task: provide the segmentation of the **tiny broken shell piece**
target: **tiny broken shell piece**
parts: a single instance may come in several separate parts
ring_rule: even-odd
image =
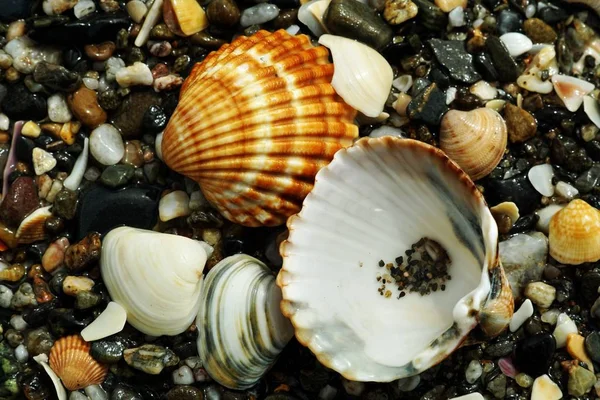
[[[568,110],[572,112],[576,112],[582,104],[585,96],[595,89],[595,85],[589,82],[570,76],[560,74],[556,74],[551,78],[554,89],[565,105]]]
[[[520,87],[529,91],[545,94],[552,93],[553,87],[551,80],[541,80],[539,74],[544,70],[548,71],[550,77],[558,72],[558,64],[556,60],[556,52],[553,46],[544,46],[536,55],[522,75],[517,78],[517,83]]]
[[[586,94],[583,99],[584,111],[588,117],[596,126],[596,127],[600,128],[600,105],[598,101],[594,98]]]
[[[163,18],[170,30],[180,36],[189,36],[199,32],[205,29],[209,26],[209,22],[206,13],[200,5],[197,0],[165,0],[163,4]]]
[[[90,354],[90,344],[86,342],[78,335],[72,335],[61,338],[55,342],[50,351],[49,359],[51,368],[60,378],[66,388],[71,391],[81,389],[94,384],[101,384],[104,380],[108,371],[108,366],[98,363]]]
[[[504,34],[500,36],[500,40],[504,43],[511,56],[517,57],[529,51],[533,48],[533,44],[531,40],[525,35],[521,33],[517,32],[510,32]]]
[[[491,279],[490,283],[491,287],[488,297],[485,303],[478,314],[479,325],[481,329],[487,336],[494,337],[502,333],[509,325],[513,315],[514,309],[514,301],[512,291],[504,270],[501,266],[500,260],[500,267],[495,268],[491,271]]]
[[[330,49],[335,68],[331,84],[337,93],[343,98],[345,102],[368,117],[377,117],[382,113],[392,87],[393,73],[391,66],[381,54],[370,47],[355,40],[327,34],[320,37],[319,43]]]
[[[327,28],[323,21],[323,16],[329,5],[332,0],[313,0],[303,4],[299,9],[297,19],[307,26],[314,36],[319,37],[328,32]]]
[[[67,400],[67,394],[65,389],[59,377],[51,368],[48,364],[48,356],[44,353],[42,353],[32,358],[40,365],[41,365],[46,372],[49,376],[55,388],[57,394],[58,400]]]
[[[542,195],[548,197],[552,196],[554,193],[554,185],[552,184],[552,180],[554,176],[553,168],[551,164],[541,164],[532,167],[528,173],[528,178],[533,187]]]
[[[81,331],[81,335],[84,340],[88,342],[98,340],[104,338],[122,331],[125,325],[127,317],[127,314],[125,309],[117,303],[110,301],[106,308],[93,322]]]
[[[66,188],[70,190],[75,191],[78,189],[86,170],[88,162],[89,144],[89,139],[86,137],[84,140],[84,145],[83,149],[81,153],[78,157],[73,167],[70,175],[64,180],[63,185]]]
[[[164,0],[154,0],[150,9],[148,12],[140,30],[134,42],[135,46],[140,47],[144,45],[148,39],[150,33],[152,29],[159,21],[161,17],[162,13],[162,9]]]
[[[42,207],[34,211],[23,220],[19,226],[15,235],[20,245],[21,244],[28,244],[47,239],[47,234],[45,230],[45,221],[53,215],[50,209],[53,206],[45,206],[47,207]]]
[[[507,126],[501,115],[489,108],[480,108],[468,111],[451,110],[444,115],[440,128],[440,148],[468,174],[474,181],[486,176],[497,166],[505,152],[507,141]]]
[[[567,206],[555,214],[550,221],[549,230],[549,241],[550,255],[558,261],[564,264],[578,265],[587,262],[594,262],[600,260],[600,211],[591,206],[583,200],[575,199],[570,202]]]
[[[489,208],[493,215],[506,215],[509,217],[513,224],[517,221],[520,215],[519,210],[517,206],[514,202],[503,202],[497,205]]]
[[[521,305],[518,310],[514,313],[510,322],[509,327],[510,331],[513,332],[517,331],[520,327],[527,319],[533,315],[534,311],[533,305],[530,299],[526,299]]]

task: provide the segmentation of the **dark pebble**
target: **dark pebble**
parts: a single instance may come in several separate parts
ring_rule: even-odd
[[[430,30],[435,31],[441,31],[445,29],[448,23],[448,18],[446,14],[438,7],[434,3],[427,0],[412,0],[413,3],[417,5],[418,9],[417,19],[424,27]]]
[[[135,92],[126,97],[116,112],[113,118],[113,125],[120,130],[125,138],[130,138],[140,136],[143,132],[142,126],[145,112],[150,107],[154,105],[160,105],[160,98],[155,93],[146,91],[147,92]]]
[[[78,193],[65,188],[64,188],[55,196],[54,206],[52,210],[54,214],[67,220],[73,219],[77,210],[78,200]]]
[[[535,378],[548,372],[556,347],[556,342],[553,336],[548,333],[542,333],[537,335],[525,338],[516,343],[513,356],[515,364],[519,371],[525,372]]]
[[[596,362],[600,362],[600,331],[593,331],[585,338],[585,347],[588,355],[592,360]]]
[[[332,0],[325,13],[323,20],[330,33],[341,36],[357,40],[379,50],[383,48],[391,42],[393,34],[392,30],[369,6],[358,1]]]
[[[291,9],[289,10],[281,10],[277,18],[273,21],[273,25],[274,29],[285,29],[293,24],[297,23],[297,17],[298,9]]]
[[[83,291],[76,294],[75,309],[79,310],[83,310],[95,307],[102,301],[102,295],[96,293],[91,291]]]
[[[590,141],[585,143],[585,149],[587,153],[591,158],[592,160],[597,162],[600,161],[600,141],[596,140],[592,140]]]
[[[52,309],[56,308],[56,304],[55,300],[50,302],[43,303],[31,308],[27,309],[23,312],[22,317],[26,321],[30,328],[36,328],[45,324],[47,321],[48,316]]]
[[[539,203],[541,196],[531,184],[526,174],[521,174],[508,179],[489,179],[484,184],[485,190],[484,195],[488,203],[492,206],[505,201],[511,201],[515,203],[519,209],[520,213],[524,214],[528,214],[534,211]],[[516,228],[518,221],[514,228]]]
[[[63,62],[64,66],[69,70],[79,73],[85,73],[89,68],[88,61],[79,47],[75,46],[65,48],[63,51]]]
[[[135,168],[130,165],[126,165],[121,164],[117,165],[113,165],[106,168],[101,175],[100,180],[101,183],[111,188],[115,188],[120,187],[126,185],[133,176]]]
[[[30,163],[32,162],[32,150],[36,147],[36,143],[32,140],[21,135],[20,134],[15,145],[16,156],[19,161]]]
[[[600,286],[600,271],[596,270],[592,270],[587,272],[583,274],[578,278],[579,288],[579,293],[585,302],[591,304],[595,301],[598,296],[598,289]]]
[[[25,19],[31,16],[33,9],[39,4],[39,0],[2,0],[2,5],[0,8],[0,20],[6,22],[12,22],[19,19]]]
[[[162,107],[155,105],[151,105],[146,111],[143,116],[142,123],[142,127],[145,133],[157,134],[164,130],[168,121],[168,119]]]
[[[225,238],[223,241],[223,252],[225,256],[228,256],[236,254],[240,254],[244,252],[245,245],[243,241],[239,239],[235,238]]]
[[[494,66],[490,55],[486,52],[481,52],[474,56],[473,64],[478,71],[486,81],[497,81],[499,78],[498,72]]]
[[[75,158],[71,154],[66,151],[58,151],[52,154],[57,161],[57,166],[59,170],[67,172],[71,172],[75,163]]]
[[[0,219],[7,225],[13,227],[17,227],[28,214],[39,207],[39,200],[37,190],[33,179],[29,177],[19,177],[11,184],[0,206]]]
[[[64,261],[65,265],[70,272],[78,272],[88,267],[100,258],[101,242],[99,233],[95,232],[90,232],[82,240],[69,246],[65,252]]]
[[[28,331],[25,338],[25,344],[29,353],[30,358],[31,357],[44,353],[48,354],[50,350],[54,343],[54,341],[51,336],[46,327],[40,328]]]
[[[574,184],[577,189],[582,193],[589,193],[593,189],[599,185],[600,179],[600,164],[595,164],[588,170],[584,172],[575,180]]]
[[[124,225],[144,229],[151,229],[155,224],[158,213],[157,209],[160,191],[152,187],[130,187],[119,190],[112,190],[100,185],[95,185],[82,194],[81,203],[77,220],[77,232],[76,237],[79,239],[85,236],[87,232],[94,231],[104,234],[117,226]]]
[[[119,362],[122,358],[124,351],[127,347],[125,342],[121,340],[101,340],[93,342],[91,346],[90,353],[93,358],[103,363],[110,364],[114,364]]]
[[[575,286],[572,280],[568,278],[563,278],[551,281],[548,283],[556,288],[556,302],[563,303],[574,298],[575,294]],[[593,302],[593,298],[589,303]]]
[[[128,387],[121,383],[120,382],[112,392],[110,400],[144,400],[133,388]]]
[[[107,13],[97,14],[95,13],[78,20],[65,21],[57,18],[54,22],[42,27],[38,25],[29,35],[33,39],[39,42],[53,44],[62,44],[66,45],[100,43],[106,41],[114,40],[121,29],[127,29],[130,24],[130,19],[128,15],[117,13]]]
[[[489,36],[486,41],[486,48],[490,55],[493,63],[498,73],[499,80],[505,82],[514,82],[520,74],[520,70],[513,58],[512,58],[503,42],[497,36]]]
[[[443,116],[448,110],[446,103],[446,96],[444,92],[439,89],[435,83],[433,83],[412,99],[407,108],[408,116],[413,120],[420,121],[431,126],[439,126],[441,120]]]
[[[53,398],[54,393],[55,389],[48,382],[43,379],[41,375],[35,374],[37,375],[29,375],[25,377],[21,383],[21,386],[26,399],[31,400],[43,400]]]
[[[19,84],[9,85],[6,97],[2,100],[1,107],[2,111],[12,120],[33,120],[37,121],[45,118],[47,114],[47,106],[46,99],[39,94],[31,93],[24,84],[18,83]]]
[[[224,221],[222,216],[215,209],[208,207],[195,211],[187,218],[187,222],[191,227],[200,228],[219,228],[223,225]]]
[[[520,14],[510,10],[504,10],[499,13],[497,20],[497,27],[498,35],[500,36],[506,33],[513,32],[520,32],[522,27],[523,20]]]
[[[537,111],[534,115],[538,123],[538,129],[542,132],[546,132],[557,127],[561,125],[561,122],[569,119],[571,115],[569,111],[564,108],[554,107],[549,107],[547,106],[541,110]]]
[[[240,19],[240,11],[235,1],[233,0],[212,0],[209,4],[206,10],[208,19],[212,24],[224,27],[232,27],[238,23]]]
[[[93,317],[89,315],[84,315],[76,314],[73,309],[62,308],[58,308],[51,311],[49,315],[48,322],[50,328],[53,334],[57,336],[64,336],[69,333],[78,333],[93,321]]]
[[[179,385],[170,390],[166,395],[166,400],[204,400],[204,395],[202,390],[193,386]]]
[[[105,91],[98,94],[98,103],[103,109],[107,111],[111,111],[115,110],[120,107],[121,102],[121,98],[118,94],[114,89],[109,89]]]
[[[464,41],[432,39],[428,42],[431,47],[436,58],[440,64],[448,70],[449,74],[452,78],[465,83],[474,83],[481,79],[481,75],[478,74],[473,65],[473,57],[465,50]]]
[[[8,343],[8,345],[14,348],[15,348],[24,342],[24,338],[23,333],[14,329],[7,329],[4,333],[4,337]]]
[[[509,354],[513,351],[514,342],[511,340],[501,340],[501,341],[488,345],[484,350],[484,355],[488,357],[498,358],[505,356]]]
[[[537,12],[536,16],[548,24],[552,25],[556,24],[565,20],[569,17],[569,13],[553,4],[543,8]]]
[[[175,353],[180,359],[184,359],[196,356],[198,351],[196,341],[187,341],[173,345],[172,349]]]
[[[81,77],[75,72],[71,72],[62,66],[48,63],[42,61],[37,64],[33,73],[33,77],[36,82],[45,86],[53,91],[72,92],[78,89],[81,84]]]

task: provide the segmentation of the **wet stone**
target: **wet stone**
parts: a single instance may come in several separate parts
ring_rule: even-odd
[[[240,19],[240,11],[235,1],[233,0],[215,0],[210,2],[206,10],[209,21],[215,25],[225,27],[232,27],[238,23]]]
[[[168,119],[162,107],[155,105],[151,105],[146,111],[143,116],[142,123],[142,127],[146,133],[152,133],[156,134],[161,132],[165,129]]]
[[[54,341],[47,328],[43,327],[41,328],[32,330],[27,332],[25,340],[25,344],[27,348],[29,355],[33,357],[34,356],[44,353],[48,354],[50,350],[54,343]]]
[[[83,86],[68,96],[67,100],[72,113],[82,123],[88,127],[94,128],[106,121],[107,117],[106,112],[102,109],[98,103],[97,94],[95,91]]]
[[[504,399],[506,392],[506,386],[507,380],[506,376],[502,374],[499,374],[487,383],[486,388],[496,399]]]
[[[556,24],[565,20],[569,17],[569,14],[561,8],[554,6],[545,7],[538,11],[536,15],[542,20],[546,23],[552,25]]]
[[[393,34],[391,29],[369,6],[358,1],[332,0],[323,18],[325,24],[329,31],[333,34],[357,40],[379,50],[391,42]]]
[[[514,342],[511,340],[501,340],[501,341],[488,345],[484,350],[484,355],[493,358],[497,358],[505,356],[509,354],[513,351]]]
[[[130,19],[125,13],[95,13],[77,20],[61,19],[55,18],[53,22],[42,26],[39,23],[34,30],[30,33],[30,37],[36,41],[44,43],[57,44],[74,45],[79,44],[100,43],[105,41],[114,40],[121,29],[127,29],[130,24]]]
[[[123,384],[119,383],[116,387],[111,394],[111,400],[143,400],[139,393]]]
[[[578,397],[584,395],[590,391],[596,382],[596,378],[594,373],[585,368],[578,365],[574,365],[569,369],[568,392],[570,395]]]
[[[297,22],[297,9],[292,9],[290,10],[281,10],[277,18],[273,21],[273,25],[274,29],[286,29],[291,25]]]
[[[13,227],[17,227],[24,218],[31,212],[39,207],[39,202],[38,193],[33,179],[29,177],[19,177],[11,184],[0,206],[0,219],[9,226]]]
[[[50,301],[28,309],[23,312],[23,318],[29,326],[33,328],[38,327],[44,325],[47,321],[48,316],[51,310],[56,307],[56,302]]]
[[[513,356],[515,364],[519,371],[524,372],[533,377],[537,377],[547,373],[552,361],[552,357],[556,349],[556,342],[552,334],[546,333],[541,333],[534,336],[527,337],[517,342],[515,346]]]
[[[600,180],[600,164],[595,164],[588,170],[582,173],[576,180],[574,184],[577,189],[582,193],[588,193],[599,184]]]
[[[74,217],[77,210],[78,200],[78,193],[64,188],[55,196],[54,206],[52,210],[54,214],[65,219],[70,220]]]
[[[448,18],[446,13],[445,13],[438,7],[432,2],[427,0],[426,0],[412,0],[412,2],[416,4],[418,8],[418,14],[417,18],[419,23],[423,25],[424,27],[433,31],[441,31],[445,29],[448,23]]]
[[[69,271],[80,271],[88,267],[93,263],[99,260],[100,256],[101,245],[100,234],[93,231],[80,241],[68,247],[65,253],[65,264]]]
[[[535,136],[537,129],[537,124],[534,117],[528,112],[510,103],[506,103],[504,110],[504,117],[507,127],[508,138],[513,143],[521,143],[530,139]]]
[[[587,355],[595,362],[600,362],[600,331],[593,331],[585,338],[585,347]]]
[[[502,202],[511,201],[517,205],[521,214],[526,214],[533,212],[540,200],[541,196],[531,184],[526,174],[522,174],[506,179],[490,179],[485,182],[485,198],[490,206],[496,205]]]
[[[182,385],[178,385],[169,391],[166,395],[166,400],[204,400],[204,394],[202,390],[196,387],[192,386]]]
[[[494,65],[498,73],[499,80],[505,82],[515,82],[520,73],[519,68],[502,41],[497,36],[489,36],[486,41],[486,48],[490,55]]]
[[[525,34],[535,43],[554,43],[557,38],[557,34],[552,27],[547,24],[542,20],[538,18],[529,18],[524,22],[523,27]]]
[[[7,329],[4,334],[4,337],[8,343],[11,347],[15,348],[20,345],[24,342],[24,338],[23,333],[18,331],[14,329]]]
[[[432,126],[438,126],[443,116],[448,110],[446,103],[446,96],[434,83],[416,95],[409,104],[407,110],[408,116],[413,120],[421,121]]]
[[[127,364],[133,368],[152,375],[157,375],[166,367],[178,365],[179,359],[170,349],[156,345],[146,344],[140,347],[125,350],[123,355]]]
[[[113,119],[113,125],[120,130],[123,136],[127,138],[140,136],[143,132],[143,120],[147,109],[154,105],[160,105],[160,99],[155,93],[149,92],[134,92],[125,98],[115,115]]]
[[[47,113],[47,106],[45,98],[39,94],[31,93],[24,84],[19,83],[7,86],[7,93],[1,103],[2,112],[8,116],[12,120],[33,120],[37,121],[46,117]]]
[[[52,64],[42,61],[35,66],[33,77],[36,82],[43,85],[49,89],[56,91],[67,92],[74,92],[81,84],[81,77],[75,72],[71,72],[64,67],[59,65]]]
[[[99,94],[97,99],[99,104],[101,108],[108,111],[112,111],[117,109],[121,103],[121,98],[118,94],[114,89],[109,89]]]
[[[130,165],[114,165],[106,168],[101,175],[100,182],[105,185],[111,188],[115,188],[126,185],[133,176],[135,168]]]
[[[48,321],[50,329],[55,336],[64,336],[70,333],[78,333],[93,321],[93,317],[86,314],[75,313],[76,310],[64,308],[58,308],[51,311]]]
[[[497,24],[498,36],[511,32],[520,32],[522,24],[522,17],[516,12],[509,10],[504,10],[499,13],[497,20]]]
[[[600,271],[594,268],[594,270],[586,272],[578,279],[579,283],[579,293],[583,300],[589,304],[595,301],[598,296],[598,290],[600,287]]]
[[[115,42],[108,41],[98,44],[89,44],[84,47],[84,51],[88,58],[94,61],[105,61],[109,59],[113,54],[116,48]]]
[[[439,63],[448,70],[452,78],[465,83],[474,83],[481,79],[481,76],[478,74],[473,65],[473,58],[470,54],[466,52],[463,42],[453,40],[445,41],[438,39],[432,39],[428,42],[431,47]]]
[[[497,70],[494,66],[490,55],[486,52],[482,52],[475,55],[473,59],[473,65],[486,81],[497,81],[499,78]]]
[[[79,310],[83,310],[95,307],[102,301],[102,295],[95,293],[91,291],[84,291],[76,293],[75,309]]]
[[[36,0],[3,0],[2,7],[0,7],[0,21],[11,22],[18,19],[25,19],[31,16],[34,7],[40,2]]]
[[[114,364],[120,361],[123,356],[123,353],[126,347],[125,343],[119,340],[114,341],[106,340],[100,340],[92,343],[90,353],[92,357],[100,362],[108,364]]]

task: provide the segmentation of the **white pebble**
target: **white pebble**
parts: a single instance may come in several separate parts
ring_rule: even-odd
[[[466,370],[465,371],[465,377],[468,383],[472,384],[476,382],[481,376],[483,372],[483,369],[480,362],[477,360],[472,360],[468,365]]]
[[[11,307],[10,306],[13,295],[13,293],[10,288],[7,287],[3,285],[0,285],[0,307],[5,308]]]
[[[552,179],[554,175],[552,166],[549,164],[541,164],[533,167],[529,170],[528,175],[529,180],[533,186],[538,192],[544,196],[549,197],[554,194],[554,187],[552,183]]]
[[[88,386],[84,389],[85,393],[89,398],[91,400],[108,400],[109,398],[106,392],[98,385],[92,385]]]
[[[484,80],[481,80],[476,83],[470,87],[469,91],[483,100],[491,100],[495,99],[498,93],[497,89]]]
[[[524,295],[528,298],[539,307],[544,309],[549,308],[555,299],[556,291],[554,287],[543,282],[530,282],[525,288]]]
[[[49,97],[47,101],[48,113],[49,119],[53,122],[61,123],[65,123],[71,121],[72,116],[65,98],[62,94],[58,93]]]
[[[532,316],[534,311],[532,303],[530,299],[526,299],[516,312],[513,315],[509,327],[511,332],[517,331],[520,327],[528,318]]]
[[[152,85],[154,79],[151,71],[149,67],[145,63],[139,62],[135,62],[133,65],[125,68],[122,68],[116,72],[115,77],[118,84],[122,87],[126,88],[131,86],[142,85],[147,86]]]
[[[110,57],[106,62],[104,66],[106,73],[106,79],[109,81],[114,81],[116,78],[116,73],[125,67],[125,62],[121,58],[115,57]]]
[[[190,215],[191,211],[189,207],[189,197],[186,192],[180,190],[178,191],[174,191],[161,198],[159,204],[159,214],[160,220],[164,222],[180,217]]]
[[[57,162],[53,155],[46,151],[37,147],[33,149],[32,154],[33,163],[35,172],[38,176],[50,171],[56,166]]]
[[[93,90],[97,90],[99,87],[99,80],[97,79],[87,77],[82,79],[83,83],[88,89]]]
[[[579,194],[578,190],[576,188],[569,184],[563,181],[559,181],[556,186],[555,189],[557,194],[562,197],[568,200],[572,199]]]
[[[446,104],[448,105],[452,103],[456,98],[457,92],[457,88],[455,87],[449,87],[446,92]]]
[[[530,400],[560,400],[563,396],[562,392],[557,384],[552,381],[548,375],[542,375],[535,379],[532,386],[532,390]]]
[[[525,15],[527,19],[531,18],[535,15],[536,11],[536,8],[535,4],[530,4],[526,7],[525,11]]]
[[[413,79],[411,75],[405,74],[407,75],[402,75],[398,77],[392,81],[392,86],[398,90],[404,93],[406,93],[409,91],[413,84]]]
[[[564,205],[552,204],[539,210],[535,211],[535,214],[538,215],[538,220],[536,224],[536,229],[547,234],[549,233],[549,224],[552,217],[559,211],[564,207]]]
[[[69,400],[89,400],[87,396],[84,394],[78,391],[74,391],[70,393]]]
[[[122,159],[125,152],[125,149],[122,137],[118,130],[110,124],[103,124],[93,130],[90,136],[90,152],[95,159],[102,164],[108,166],[117,164]]]
[[[531,50],[533,46],[533,42],[525,35],[521,33],[515,32],[511,32],[500,36],[500,40],[504,43],[511,56],[517,57]]]
[[[321,389],[319,393],[318,398],[322,400],[332,400],[336,397],[337,393],[337,389],[330,385],[327,385]]]
[[[74,14],[77,19],[80,19],[94,12],[95,12],[96,8],[94,1],[90,0],[79,0],[79,2],[75,5],[74,10]]]
[[[461,6],[455,8],[448,14],[450,26],[455,27],[460,27],[466,25],[464,10]]]
[[[294,25],[290,25],[286,30],[290,35],[295,35],[299,33],[300,32],[300,28],[298,25],[292,24]]]
[[[44,0],[42,6],[44,12],[48,15],[58,15],[63,13],[73,8],[76,4],[78,0]]]
[[[479,393],[471,393],[469,394],[457,397],[448,400],[485,400],[485,398]]]
[[[23,344],[21,344],[15,348],[15,356],[17,360],[18,361],[22,363],[27,361],[29,357],[29,355],[26,346]]]
[[[245,9],[242,13],[240,19],[240,25],[245,28],[254,25],[258,25],[263,24],[276,18],[279,14],[279,9],[276,5],[267,3],[262,3],[255,6]]]
[[[21,315],[13,315],[10,320],[10,324],[15,330],[20,331],[24,331],[27,327],[28,325]]]
[[[8,130],[10,125],[10,121],[8,117],[4,114],[0,114],[0,130],[5,131],[7,131]]]
[[[148,9],[144,2],[137,0],[131,0],[126,5],[126,9],[128,13],[134,22],[139,23],[143,20],[145,16],[148,11]]]
[[[194,375],[192,370],[188,365],[184,365],[173,372],[172,377],[173,375],[173,383],[176,385],[189,385],[195,382]]]
[[[572,333],[578,333],[578,329],[576,325],[569,317],[566,313],[562,313],[558,316],[556,328],[553,333],[556,341],[556,348],[563,348],[566,344],[567,336]]]
[[[556,325],[559,316],[561,312],[557,309],[551,309],[541,314],[541,321],[545,323],[547,323],[551,325]]]

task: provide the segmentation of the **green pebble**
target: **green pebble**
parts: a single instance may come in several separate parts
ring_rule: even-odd
[[[515,379],[518,385],[524,388],[526,388],[530,387],[533,383],[533,378],[530,376],[524,373],[520,373],[516,375]]]
[[[119,187],[125,185],[133,177],[134,173],[134,167],[129,165],[114,165],[106,168],[101,175],[100,180],[104,185],[113,188]]]
[[[579,366],[573,366],[569,371],[568,389],[568,393],[573,396],[579,397],[584,395],[590,391],[596,382],[596,378],[594,373],[583,367]]]

